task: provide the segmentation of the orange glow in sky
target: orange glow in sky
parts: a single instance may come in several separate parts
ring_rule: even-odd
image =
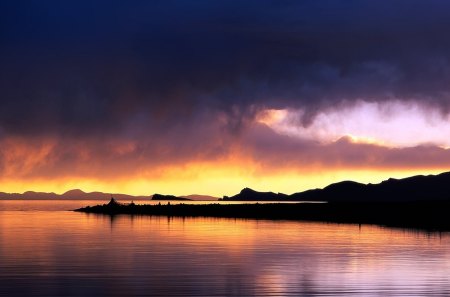
[[[289,194],[313,188],[319,188],[344,180],[352,180],[365,183],[377,183],[391,177],[398,178],[421,174],[436,174],[450,169],[450,155],[446,148],[450,143],[450,125],[447,118],[432,110],[427,115],[424,108],[397,102],[375,104],[362,101],[353,106],[319,113],[308,125],[301,124],[302,111],[266,109],[256,115],[255,120],[235,135],[214,135],[207,143],[183,150],[169,143],[159,143],[156,139],[147,146],[135,140],[112,139],[102,140],[62,140],[52,136],[38,138],[10,137],[2,140],[2,170],[0,175],[1,191],[20,193],[31,190],[36,191],[62,193],[72,189],[141,195],[151,195],[155,193],[180,195],[201,194],[219,197],[233,195],[246,186],[259,191],[271,191]]]
[[[399,178],[425,173],[430,174],[436,174],[445,170],[440,169],[390,170],[350,169],[332,170],[328,171],[322,170],[309,170],[304,172],[294,171],[267,173],[262,175],[247,168],[236,165],[227,167],[223,166],[193,164],[182,169],[168,168],[165,173],[159,176],[149,177],[138,175],[112,179],[112,180],[76,177],[70,177],[58,179],[25,179],[17,180],[4,178],[1,182],[3,191],[8,192],[21,193],[28,190],[43,192],[55,192],[60,194],[72,189],[81,189],[87,192],[99,191],[109,193],[125,193],[135,195],[149,195],[157,193],[180,195],[197,194],[204,194],[219,197],[236,194],[245,187],[250,187],[259,191],[271,191],[289,194],[313,188],[322,188],[331,183],[346,180],[353,180],[365,183],[377,183],[390,177]]]

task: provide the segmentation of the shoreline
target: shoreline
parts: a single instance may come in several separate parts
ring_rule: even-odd
[[[211,217],[253,219],[286,220],[317,221],[336,223],[365,224],[372,224],[391,227],[422,229],[432,231],[450,231],[450,202],[413,202],[391,203],[264,203],[220,204],[216,203],[206,204],[162,204],[158,205],[142,204],[123,204],[113,201],[107,204],[83,207],[73,211],[96,214],[113,215],[125,214],[130,215],[144,215],[178,217]]]

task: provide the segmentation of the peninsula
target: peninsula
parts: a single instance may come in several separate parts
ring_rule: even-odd
[[[450,197],[449,193],[450,185],[450,172],[432,176],[418,176],[397,180],[391,179],[376,185],[365,185],[352,182],[345,182],[334,184],[319,190],[312,190],[287,196],[292,199],[290,203],[278,202],[274,203],[210,204],[163,204],[153,205],[123,204],[111,199],[110,203],[101,205],[85,207],[75,210],[81,212],[113,215],[122,214],[154,215],[191,217],[212,217],[287,220],[300,220],[319,221],[339,223],[374,224],[397,227],[402,227],[444,231],[450,231]],[[251,195],[251,200],[256,201],[258,196],[263,200],[272,194],[263,193],[259,196],[258,192],[245,188],[239,195]],[[294,203],[292,197],[303,198],[311,203]],[[324,203],[317,203],[320,199]]]

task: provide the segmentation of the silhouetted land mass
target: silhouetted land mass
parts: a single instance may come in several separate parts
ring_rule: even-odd
[[[20,193],[6,193],[0,192],[0,199],[14,199],[49,200],[60,200],[58,199],[69,200],[73,199],[76,200],[96,200],[100,199],[107,200],[112,197],[110,193],[94,192],[90,192],[88,193],[78,189],[74,189],[61,194],[42,192],[27,191],[22,194]],[[152,196],[137,196],[122,194],[112,194],[115,198],[122,200],[150,200]]]
[[[107,200],[111,198],[111,195],[120,200],[150,200],[154,197],[152,195],[144,196],[138,196],[122,194],[114,194],[98,192],[90,192],[88,193],[78,189],[74,189],[61,194],[41,192],[28,191],[23,193],[8,193],[0,192],[0,199],[14,199],[23,200],[28,199],[33,200],[61,200],[59,199],[68,200]],[[174,200],[217,200],[217,198],[215,197],[204,195],[190,195],[185,197],[183,196],[179,197],[170,195],[163,195],[169,197],[167,196],[174,197],[173,201]],[[154,195],[160,195],[159,193]]]
[[[439,175],[415,176],[402,179],[389,179],[378,184],[363,184],[351,181],[345,181],[332,184],[322,189],[315,189],[297,193],[290,195],[278,194],[270,192],[259,192],[246,188],[236,195],[231,197],[224,196],[223,200],[240,201],[265,201],[269,200],[274,201],[317,201],[340,202],[383,202],[387,203],[391,202],[444,201],[450,201],[450,171]]]
[[[437,175],[417,176],[401,179],[390,179],[377,184],[364,184],[348,181],[332,184],[322,189],[311,190],[291,195],[269,192],[259,192],[246,188],[236,195],[231,197],[224,197],[224,200],[238,200],[255,201],[259,200],[288,201],[327,201],[327,203],[293,203],[215,204],[200,205],[186,204],[149,205],[121,204],[113,200],[108,204],[82,208],[75,211],[113,215],[122,214],[156,215],[190,217],[216,217],[237,218],[299,220],[322,221],[340,223],[375,224],[388,226],[450,231],[450,172]]]
[[[192,199],[187,198],[183,197],[179,197],[172,195],[165,195],[159,194],[155,194],[152,196],[152,200],[184,200],[191,201]]]
[[[289,196],[285,194],[281,193],[267,192],[259,192],[249,188],[244,188],[240,193],[234,196],[228,197],[229,196],[224,196],[222,200],[241,201],[270,201],[287,200],[291,200]]]
[[[431,203],[426,202],[360,203],[337,202],[323,203],[265,203],[243,204],[167,204],[153,205],[121,204],[114,201],[107,204],[87,207],[75,210],[80,212],[113,215],[123,214],[188,217],[212,217],[258,219],[283,220],[295,220],[318,221],[338,223],[373,224],[395,227],[423,229],[433,231],[450,231],[450,202],[440,201]]]

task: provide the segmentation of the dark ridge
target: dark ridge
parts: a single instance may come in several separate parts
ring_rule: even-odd
[[[113,203],[91,207],[87,207],[76,210],[82,212],[107,214],[111,215],[120,214],[132,214],[195,217],[199,216],[237,218],[299,220],[309,220],[341,223],[374,224],[398,227],[416,228],[429,230],[450,231],[450,172],[437,175],[417,176],[401,179],[389,179],[378,184],[364,184],[348,181],[332,184],[322,189],[310,190],[288,196],[283,194],[270,192],[258,192],[245,187],[239,194],[231,197],[224,197],[224,200],[267,200],[280,201],[287,200],[294,201],[298,200],[311,201],[328,201],[328,203],[288,203],[248,204],[219,204],[197,205],[180,204],[176,205],[142,205]]]
[[[450,172],[446,172],[438,175],[416,176],[400,179],[389,179],[377,184],[363,184],[351,181],[345,181],[332,184],[322,189],[314,189],[288,195],[270,192],[259,192],[246,188],[242,190],[239,194],[230,197],[224,196],[223,200],[240,201],[316,201],[364,203],[383,202],[400,202],[441,201],[450,201]]]
[[[289,196],[285,194],[280,193],[268,192],[259,192],[249,188],[245,188],[238,194],[230,197],[226,196],[223,197],[222,200],[248,201],[271,201],[288,200]]]
[[[192,199],[187,198],[183,197],[179,197],[172,195],[165,195],[159,194],[155,194],[152,196],[152,200],[184,200],[191,201]]]
[[[450,231],[450,202],[446,201],[428,202],[364,203],[288,203],[222,204],[209,204],[197,205],[189,204],[137,205],[133,203],[129,204],[121,204],[113,201],[108,204],[89,206],[75,210],[79,212],[112,215],[122,214],[187,217],[213,217],[259,219],[282,220],[297,220],[318,221],[338,223],[367,224],[375,224],[384,226],[421,229],[432,231]]]
[[[0,199],[5,199],[40,200],[60,200],[58,199],[69,200],[73,199],[76,200],[106,200],[111,198],[112,196],[120,200],[148,200],[152,199],[152,195],[146,196],[137,196],[124,194],[95,192],[91,192],[87,193],[79,189],[74,189],[61,194],[29,191],[22,193],[8,193],[0,192]],[[163,197],[172,197],[169,199],[159,199],[162,200],[216,200],[218,199],[215,197],[204,195],[190,195],[186,197],[179,197],[170,195],[166,195],[154,194]]]
[[[0,199],[5,199],[40,200],[72,200],[70,199],[79,200],[107,200],[113,196],[118,199],[123,200],[147,200],[151,199],[151,196],[137,196],[122,194],[114,194],[98,192],[93,192],[87,193],[83,191],[78,189],[74,189],[66,192],[62,194],[39,192],[27,191],[22,194],[18,193],[6,193],[0,192]]]
[[[450,201],[450,172],[446,172],[438,175],[431,175],[425,176],[421,175],[400,179],[389,179],[377,184],[370,184],[366,185],[348,181],[330,185],[321,190],[308,191],[294,194],[290,196],[293,200],[304,200],[338,202],[412,202],[427,201],[431,202],[436,201]]]

